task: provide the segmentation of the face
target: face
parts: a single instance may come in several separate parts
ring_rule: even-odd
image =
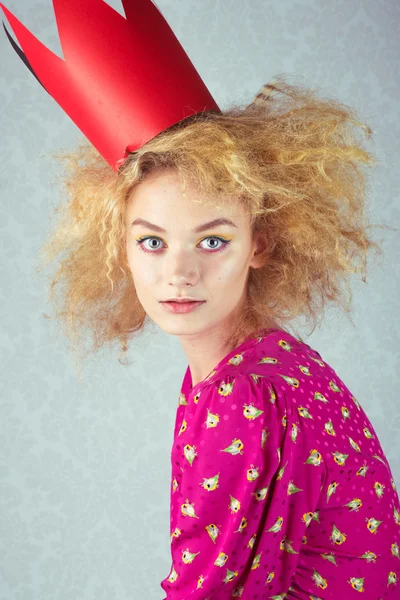
[[[249,267],[258,268],[262,262],[256,241],[252,240],[250,222],[241,205],[233,202],[225,204],[223,209],[191,202],[191,198],[201,198],[194,188],[186,188],[186,197],[181,191],[177,172],[173,169],[157,169],[148,174],[144,180],[133,189],[129,197],[126,212],[127,237],[126,242],[127,258],[138,298],[148,316],[166,333],[190,338],[205,334],[230,332],[236,315],[246,298]],[[190,312],[177,314],[170,312],[162,302],[182,296],[205,302]],[[232,224],[210,225],[200,230],[208,222],[222,218],[231,220]],[[131,224],[138,219],[143,219],[164,230],[148,225]]]

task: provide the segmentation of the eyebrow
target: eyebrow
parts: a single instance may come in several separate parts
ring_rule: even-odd
[[[192,230],[196,233],[202,232],[209,229],[219,226],[224,225],[228,226],[237,227],[232,221],[226,218],[218,218],[203,224]],[[160,232],[166,233],[166,230],[161,227],[141,218],[137,218],[132,222],[131,227],[135,225],[145,227]]]

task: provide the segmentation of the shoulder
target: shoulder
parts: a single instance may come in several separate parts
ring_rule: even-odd
[[[278,386],[282,391],[286,389],[283,383],[292,383],[295,390],[299,378],[326,376],[326,371],[330,366],[323,362],[320,354],[309,345],[286,332],[279,330],[257,339],[256,343],[252,345],[251,349],[233,356],[205,383],[204,387],[216,387],[220,383],[240,380],[243,385],[247,384],[251,389],[261,381],[268,387]]]
[[[237,427],[236,431],[242,431],[243,424],[247,423],[256,430],[262,428],[279,431],[284,426],[287,409],[285,394],[279,391],[273,377],[270,377],[267,371],[258,370],[255,371],[249,368],[233,369],[221,370],[219,377],[207,383],[193,399],[197,406],[196,410],[199,417],[204,418],[201,411],[206,410],[208,414],[217,414],[222,425],[231,428]]]
[[[257,340],[250,350],[235,355],[217,371],[202,388],[201,393],[225,398],[230,402],[232,398],[243,397],[249,402],[254,401],[276,407],[276,416],[282,419],[285,413],[295,413],[304,416],[311,405],[310,401],[316,399],[323,403],[330,394],[336,396],[336,390],[340,390],[345,395],[350,393],[335,372],[316,350],[303,341],[282,330],[278,330]]]

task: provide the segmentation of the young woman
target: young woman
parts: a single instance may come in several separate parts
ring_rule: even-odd
[[[399,597],[400,566],[400,503],[391,471],[376,434],[358,399],[319,353],[289,329],[294,317],[303,316],[315,325],[327,300],[349,309],[342,289],[353,272],[364,272],[368,250],[380,247],[368,237],[364,211],[366,166],[375,160],[356,136],[359,131],[371,135],[352,109],[334,100],[319,98],[313,90],[289,84],[280,76],[262,89],[249,106],[199,110],[183,120],[176,119],[130,149],[117,170],[110,168],[116,155],[110,150],[112,129],[96,128],[96,149],[88,142],[66,156],[65,202],[60,220],[43,249],[46,264],[59,257],[60,264],[51,286],[57,314],[77,350],[88,328],[95,338],[90,352],[118,339],[125,355],[129,340],[141,334],[152,322],[180,340],[188,360],[178,400],[172,452],[171,511],[171,569],[161,584],[167,600],[292,599],[364,598],[370,600]],[[32,62],[28,66],[43,79],[43,61]]]
[[[169,599],[292,598],[350,598],[363,591],[365,598],[398,597],[400,505],[391,471],[372,425],[358,401],[330,365],[314,349],[284,329],[276,312],[297,301],[297,312],[309,313],[308,302],[323,278],[325,285],[333,269],[341,279],[347,271],[332,248],[343,241],[338,202],[334,215],[327,197],[284,202],[270,192],[261,210],[268,216],[261,228],[253,227],[238,187],[223,202],[221,193],[202,192],[195,183],[182,192],[178,167],[165,166],[164,144],[172,153],[171,142],[165,136],[142,153],[144,176],[127,192],[125,218],[126,256],[136,295],[147,316],[166,332],[179,337],[189,361],[179,396],[172,452],[171,517],[172,567],[161,585]],[[207,138],[224,137],[247,119],[238,114],[233,118],[213,119],[175,134],[176,148],[184,151],[185,161],[193,154],[192,174],[202,162],[208,177],[227,176],[233,152],[221,145],[216,157],[207,151]],[[249,180],[259,167],[256,152],[246,164],[250,132],[240,140],[234,137],[237,177],[223,187]],[[264,131],[272,158],[277,142]],[[278,194],[290,183],[283,180],[273,182]],[[265,168],[278,170],[286,168],[272,159]],[[339,173],[330,168],[330,176],[339,182]],[[308,194],[313,190],[310,168]],[[356,233],[354,222],[346,227]],[[260,188],[270,179],[264,175]],[[245,333],[246,316],[251,324]]]

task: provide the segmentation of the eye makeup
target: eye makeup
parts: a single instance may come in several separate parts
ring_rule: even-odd
[[[203,249],[206,253],[213,254],[222,250],[226,249],[233,237],[226,236],[224,237],[216,235],[211,235],[201,239],[198,243],[210,239],[216,239],[220,241],[222,245],[218,248]],[[158,248],[150,250],[144,246],[144,241],[151,239],[156,239],[162,241],[158,236],[154,236],[148,235],[135,240],[137,245],[141,251],[149,253],[158,254],[161,252]]]

